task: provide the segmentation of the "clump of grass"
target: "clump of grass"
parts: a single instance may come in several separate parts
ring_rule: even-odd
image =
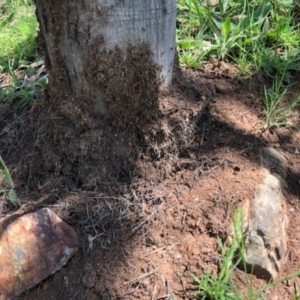
[[[35,8],[31,0],[2,0],[0,3],[0,71],[8,71],[9,66],[13,69],[19,67],[19,65],[27,63],[34,60],[37,56],[36,49],[36,39],[38,28],[38,24],[35,15]]]
[[[226,0],[212,1],[184,0],[178,0],[177,9],[178,18],[177,35],[177,44],[180,61],[182,65],[200,69],[203,62],[207,57],[212,55],[221,60],[233,61],[239,66],[242,73],[251,74],[262,71],[267,75],[274,75],[273,71],[281,71],[281,67],[279,61],[289,59],[289,64],[285,71],[294,70],[300,70],[299,56],[295,55],[300,41],[299,26],[294,17],[294,7],[291,0],[283,1],[276,0],[267,2],[262,0],[256,1],[245,0],[241,1]]]
[[[35,6],[31,0],[0,0],[0,72],[3,73],[5,78],[10,78],[9,83],[0,85],[0,106],[1,112],[5,112],[5,108],[13,106],[13,110],[27,106],[31,106],[36,99],[40,88],[47,84],[47,78],[37,80],[26,85],[26,81],[22,78],[27,76],[32,62],[40,61],[41,59],[37,53],[37,46],[36,39],[38,28],[38,23],[35,14]]]
[[[268,89],[265,85],[264,90],[264,96],[263,100],[265,107],[265,112],[264,110],[265,118],[265,128],[285,126],[288,127],[293,127],[299,130],[299,125],[293,124],[293,118],[299,118],[300,114],[299,112],[295,112],[296,109],[300,108],[300,93],[298,93],[289,101],[286,100],[284,104],[283,102],[284,98],[287,92],[291,85],[285,87],[284,82],[284,74],[282,74],[282,77],[276,76],[274,77],[272,86]]]

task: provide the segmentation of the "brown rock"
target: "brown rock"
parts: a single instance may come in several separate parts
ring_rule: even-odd
[[[21,217],[13,216],[7,217],[0,220],[0,300],[7,300],[19,295],[27,289],[34,286],[44,279],[58,270],[67,263],[70,257],[74,255],[78,248],[76,234],[73,229],[48,208],[43,208],[36,212],[25,215]]]

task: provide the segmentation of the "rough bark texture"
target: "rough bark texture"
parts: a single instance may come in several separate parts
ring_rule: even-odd
[[[116,89],[135,89],[141,75],[138,69],[132,81],[127,78],[131,68],[137,67],[128,60],[142,60],[145,69],[151,64],[155,67],[159,68],[158,73],[161,83],[166,86],[171,82],[175,48],[175,28],[176,0],[149,0],[141,1],[137,0],[127,1],[114,0],[98,1],[57,1],[36,1],[38,18],[46,52],[47,64],[50,72],[51,88],[56,94],[63,91],[64,95],[72,95],[80,98],[84,101],[91,100],[94,105],[95,112],[101,114],[107,112],[107,102],[115,100],[106,93],[106,84],[113,84]],[[149,52],[150,55],[143,56],[143,52]],[[115,67],[119,69],[116,73]],[[152,60],[148,62],[144,59]]]

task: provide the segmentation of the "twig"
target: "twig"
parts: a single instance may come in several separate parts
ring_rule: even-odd
[[[11,83],[9,84],[4,84],[0,85],[0,88],[4,88],[14,85]]]
[[[142,280],[147,277],[150,276],[155,272],[157,271],[155,270],[150,272],[149,272],[141,275],[135,279],[131,280],[128,284],[131,284],[139,281]]]
[[[155,300],[156,292],[156,285],[154,285],[153,292],[152,293],[151,300]]]
[[[179,241],[175,243],[164,246],[157,249],[145,255],[148,256],[157,252],[161,250],[164,250],[165,249],[179,244],[186,240],[186,239],[190,237],[188,236]]]
[[[168,295],[170,295],[170,289],[169,285],[168,280],[166,280],[167,292]]]
[[[169,294],[168,294],[161,296],[155,299],[158,300],[168,298],[172,295]]]
[[[203,144],[205,132],[205,125],[206,125],[204,121],[203,126],[202,135],[200,143],[199,142],[198,155],[202,154],[201,153],[201,152]]]
[[[127,265],[130,267],[135,268],[135,266],[130,263],[127,258],[124,252],[124,250],[123,248],[122,253],[123,255],[125,260],[126,260]]]
[[[298,299],[299,295],[299,291],[297,282],[295,280],[294,285],[295,295]]]
[[[185,228],[186,222],[185,223],[186,217],[186,211],[184,211],[183,218],[182,216],[181,222],[183,226],[182,227],[181,231],[182,233]]]
[[[179,277],[184,291],[186,294],[186,288],[181,275],[179,274],[178,275]]]
[[[158,212],[156,211],[154,212],[150,215],[143,221],[131,230],[133,231],[131,232],[135,232],[136,231],[141,227],[152,217]]]

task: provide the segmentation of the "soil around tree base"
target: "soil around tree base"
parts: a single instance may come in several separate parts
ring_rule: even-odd
[[[67,120],[57,120],[62,128],[65,136],[54,139],[43,135],[45,123],[36,121],[39,114],[47,114],[46,97],[29,112],[25,110],[17,116],[9,116],[0,124],[3,143],[0,153],[10,169],[15,180],[17,192],[23,204],[16,212],[3,195],[1,203],[1,215],[27,213],[42,207],[48,207],[76,229],[79,239],[80,250],[65,267],[17,299],[169,299],[172,295],[179,299],[194,299],[197,287],[190,274],[200,277],[208,270],[217,273],[220,254],[217,237],[224,239],[235,211],[247,199],[252,199],[254,186],[259,182],[259,149],[264,146],[273,147],[287,159],[287,188],[284,192],[288,207],[289,219],[288,238],[289,258],[281,275],[287,275],[299,269],[300,252],[298,245],[300,240],[298,210],[300,192],[299,133],[291,129],[263,129],[262,121],[263,78],[233,78],[228,71],[207,68],[205,73],[177,69],[173,86],[158,96],[156,109],[147,123],[142,126],[137,122],[121,124],[112,120],[101,132],[101,120],[92,128],[77,127]],[[297,278],[270,289],[264,296],[268,299],[292,299],[298,282]],[[241,293],[246,291],[247,279],[242,271],[235,270],[233,278]],[[96,175],[101,160],[106,160],[105,166],[110,165],[107,177]],[[251,277],[254,289],[260,287],[265,282]],[[104,156],[99,157],[100,148]]]

